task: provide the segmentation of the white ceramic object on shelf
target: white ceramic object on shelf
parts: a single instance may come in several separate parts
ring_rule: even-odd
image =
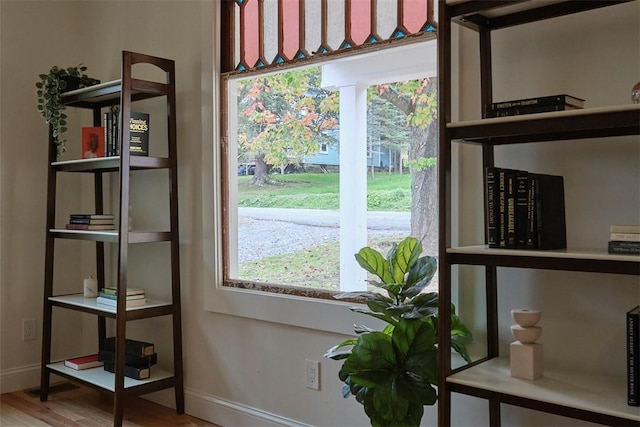
[[[518,325],[511,325],[511,332],[515,339],[520,342],[524,344],[528,344],[533,343],[540,337],[543,329],[537,326],[525,327]]]
[[[542,312],[538,310],[524,309],[512,309],[511,314],[514,321],[519,325],[525,327],[530,327],[536,325],[540,320]]]

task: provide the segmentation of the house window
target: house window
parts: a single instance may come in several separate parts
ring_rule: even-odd
[[[234,41],[222,62],[229,71],[222,76],[225,87],[223,137],[225,152],[223,172],[224,238],[224,286],[325,298],[338,290],[366,290],[366,276],[352,256],[366,244],[382,249],[410,234],[421,239],[427,251],[437,254],[437,222],[435,157],[436,153],[435,39],[429,9],[432,1],[399,0],[392,2],[345,2],[341,11],[345,29],[338,38],[326,19],[337,12],[332,1],[309,2],[241,0],[223,3],[223,13],[233,14],[235,25],[222,26],[228,31],[234,30]],[[395,7],[395,21],[384,38],[378,35],[385,21],[376,14],[392,3]],[[270,37],[267,28],[278,16],[278,37]],[[317,48],[308,48],[313,30],[318,32]],[[374,45],[396,39],[398,47]],[[418,4],[424,13],[407,13]],[[309,13],[317,13],[322,19],[309,19]]]

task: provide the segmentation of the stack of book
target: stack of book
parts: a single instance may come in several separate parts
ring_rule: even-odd
[[[148,156],[149,132],[149,121],[150,115],[147,113],[131,112],[131,116],[129,124],[130,140],[130,155]],[[115,107],[104,113],[103,124],[106,156],[116,156],[120,155],[119,133],[120,125],[120,113],[119,108]]]
[[[640,225],[610,225],[610,239],[608,243],[608,252],[614,254],[619,254],[640,255]]]
[[[125,365],[124,376],[139,380],[149,378],[150,376],[151,366],[157,364],[157,354],[155,351],[154,344],[152,343],[129,339],[125,339]],[[98,359],[104,363],[104,370],[115,373],[115,362],[116,356],[115,337],[109,337],[104,340],[103,345],[98,354]]]
[[[484,180],[486,195],[486,220],[488,243],[490,248],[544,249],[566,249],[566,226],[563,176],[532,173],[526,171],[494,167],[486,168]]]
[[[485,118],[490,118],[512,116],[528,114],[576,109],[583,109],[585,100],[564,94],[559,95],[545,96],[541,97],[512,100],[503,102],[490,103],[485,106]]]
[[[133,307],[142,306],[146,304],[145,291],[141,288],[127,288],[126,295],[126,308]],[[117,306],[117,287],[105,287],[100,292],[96,300],[97,303],[113,307]]]
[[[69,222],[66,226],[66,229],[73,230],[111,230],[115,229],[115,225],[114,221],[115,217],[114,214],[70,214]]]

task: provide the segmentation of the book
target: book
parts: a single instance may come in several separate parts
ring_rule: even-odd
[[[144,289],[142,288],[127,288],[126,293],[126,295],[144,295],[145,293]],[[111,295],[117,295],[117,288],[115,287],[106,287],[102,289],[103,293]]]
[[[85,230],[89,231],[96,230],[114,230],[115,226],[112,224],[85,224],[69,223],[65,225],[65,229],[74,230]]]
[[[95,301],[99,304],[115,307],[117,306],[117,299],[105,298],[107,297],[98,296]],[[131,299],[133,300],[126,299],[126,307],[128,308],[133,307],[137,307],[142,306],[146,304],[146,298],[142,298],[138,299]]]
[[[560,105],[564,104],[574,106],[580,108],[584,108],[585,100],[580,98],[565,94],[554,95],[537,97],[512,100],[487,104],[485,108],[486,111],[500,110],[518,107],[525,107],[545,105]]]
[[[633,233],[640,234],[640,225],[611,225],[610,228],[610,232],[613,233]]]
[[[532,179],[532,175],[529,175],[527,186],[527,226],[525,234],[525,247],[528,249],[536,249],[538,245],[537,232],[537,218],[535,204],[537,189],[537,185],[536,180]]]
[[[628,405],[633,406],[640,406],[640,379],[638,375],[640,374],[640,306],[637,306],[626,313],[626,317],[627,369],[627,393]]]
[[[70,219],[109,219],[113,220],[115,219],[115,215],[113,214],[70,214]]]
[[[507,206],[506,208],[507,200],[506,201],[507,193],[507,180],[506,171],[503,169],[498,169],[498,174],[497,178],[498,186],[498,237],[497,239],[499,248],[506,248],[506,231],[507,227],[506,224]]]
[[[105,136],[103,127],[82,127],[81,132],[81,136],[82,158],[85,159],[105,157]]]
[[[564,194],[564,182],[562,176],[541,174],[532,174],[533,178],[537,184],[537,190],[535,196],[536,222],[537,236],[537,249],[566,249],[566,224]]]
[[[80,218],[70,218],[69,223],[74,224],[81,224],[102,225],[111,225],[115,224],[113,219],[100,219]]]
[[[115,156],[119,155],[118,132],[119,111],[119,107],[111,107],[110,111],[105,112],[103,122],[105,131],[105,143],[107,147],[107,156]]]
[[[126,301],[130,301],[135,300],[142,299],[146,298],[144,294],[139,294],[137,295],[129,295],[125,296]],[[117,295],[114,295],[102,292],[99,292],[99,297],[106,298],[113,300],[117,300]]]
[[[504,117],[538,113],[570,110],[579,109],[579,107],[566,104],[548,104],[544,105],[537,105],[525,107],[516,107],[497,110],[488,110],[485,114],[485,118]]]
[[[528,209],[528,185],[529,175],[527,171],[518,170],[515,177],[516,181],[515,210],[515,248],[526,248],[526,233]]]
[[[124,376],[131,378],[138,380],[150,378],[150,367],[137,367],[124,364]],[[115,373],[115,362],[104,362],[104,370],[110,372]]]
[[[147,356],[141,356],[125,352],[125,364],[130,366],[139,367],[149,367],[157,364],[157,352]],[[105,350],[100,350],[98,355],[98,359],[103,362],[108,362],[115,363],[115,351]]]
[[[91,369],[89,368],[99,367],[103,366],[103,362],[99,360],[98,354],[94,354],[92,355],[83,356],[65,360],[64,365],[72,369],[78,370]]]
[[[506,220],[504,233],[506,241],[504,247],[511,248],[516,248],[516,233],[515,212],[516,190],[516,171],[508,169],[505,170],[506,186],[506,193],[505,197],[506,201],[506,214],[505,216]]]
[[[149,114],[136,112],[131,112],[131,115],[129,123],[130,137],[130,155],[148,156],[149,130]]]
[[[616,254],[640,255],[640,242],[628,241],[608,241],[608,253]]]
[[[130,339],[125,339],[125,352],[132,355],[143,356],[149,356],[155,352],[154,345],[153,343]],[[115,337],[107,337],[103,342],[103,350],[111,351],[115,351]]]
[[[610,233],[610,241],[623,241],[640,242],[640,233]]]
[[[498,218],[498,188],[496,179],[497,175],[497,167],[490,167],[485,170],[485,188],[486,212],[487,242],[489,247],[494,248],[498,248],[498,229],[499,225]]]

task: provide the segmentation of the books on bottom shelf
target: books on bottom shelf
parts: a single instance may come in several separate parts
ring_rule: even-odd
[[[496,248],[545,249],[566,249],[566,225],[564,195],[564,184],[562,176],[533,173],[513,169],[490,167],[485,170],[485,206],[487,234],[489,247]]]
[[[69,217],[69,221],[65,226],[66,229],[73,230],[115,230],[115,221],[114,223],[115,216],[112,214],[71,214]]]
[[[125,339],[125,356],[124,375],[130,378],[139,380],[149,378],[151,373],[151,367],[157,363],[157,355],[155,352],[154,344],[147,342],[129,339]],[[115,337],[108,337],[103,342],[103,346],[98,355],[99,360],[104,363],[104,370],[115,373]]]
[[[89,355],[64,360],[64,363],[65,366],[75,370],[83,370],[103,366],[104,363],[100,360],[98,354]]]
[[[628,405],[633,406],[640,406],[640,328],[640,306],[636,306],[635,308],[626,313],[626,330],[627,352],[627,391]]]
[[[139,380],[150,378],[150,367],[137,367],[129,365],[125,365],[124,370],[124,376],[134,379]],[[104,362],[104,370],[115,374],[115,362]]]
[[[125,352],[133,355],[142,356],[150,356],[155,352],[155,348],[153,343],[130,339],[125,339]],[[111,351],[115,352],[115,348],[116,344],[115,337],[107,337],[103,342],[103,350]]]
[[[640,255],[640,225],[610,225],[610,239],[608,243],[608,252],[612,254]]]

